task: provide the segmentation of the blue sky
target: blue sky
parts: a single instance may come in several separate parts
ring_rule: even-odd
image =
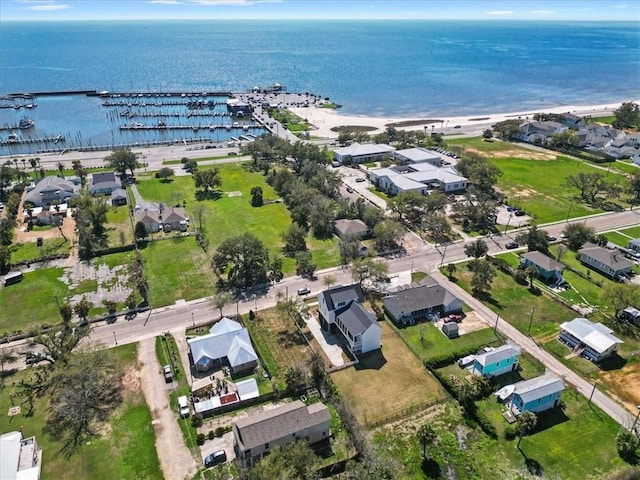
[[[54,20],[170,19],[410,19],[460,19],[539,20],[570,20],[589,21],[622,20],[640,22],[640,2],[635,0],[417,0],[89,0],[0,0],[0,21],[21,20],[31,21]]]

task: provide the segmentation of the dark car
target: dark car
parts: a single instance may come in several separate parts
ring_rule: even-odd
[[[524,216],[525,214],[526,213],[522,210],[518,209],[514,211],[514,215],[519,217],[520,216]]]
[[[204,460],[205,467],[208,468],[221,464],[226,462],[227,460],[226,452],[223,450],[218,450],[207,456]]]
[[[508,243],[504,246],[508,249],[513,249],[518,248],[519,245],[516,242],[512,241]]]
[[[163,367],[163,371],[165,380],[166,383],[170,383],[174,381],[173,380],[171,368],[168,364]]]
[[[347,192],[349,193],[353,193],[354,191],[354,190],[351,186],[347,186],[346,189]]]

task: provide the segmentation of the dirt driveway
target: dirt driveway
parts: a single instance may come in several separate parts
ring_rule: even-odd
[[[192,479],[197,470],[195,459],[184,443],[183,437],[177,422],[177,414],[169,407],[168,387],[164,380],[155,352],[155,338],[149,338],[139,342],[138,358],[141,368],[142,385],[146,401],[149,406],[156,435],[156,448],[165,479],[170,480]]]

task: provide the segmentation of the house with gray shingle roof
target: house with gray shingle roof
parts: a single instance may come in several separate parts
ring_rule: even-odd
[[[424,318],[437,317],[441,315],[461,311],[464,305],[463,301],[455,296],[431,277],[427,276],[418,284],[402,286],[396,291],[383,299],[383,309],[396,324],[404,326],[415,324],[417,320]]]
[[[617,250],[609,250],[593,244],[587,243],[582,249],[578,250],[580,257],[580,261],[584,264],[594,269],[611,278],[616,279],[621,275],[630,273],[632,271],[633,263],[627,259]]]
[[[311,445],[329,441],[330,427],[330,413],[326,406],[319,402],[307,406],[299,400],[274,408],[265,409],[260,413],[239,419],[233,424],[234,442],[234,449],[237,457],[245,467],[250,467],[270,452],[274,447],[288,444],[297,440],[305,440]]]
[[[514,384],[514,391],[509,402],[508,406],[511,412],[517,416],[527,411],[535,413],[539,413],[558,406],[560,402],[560,394],[565,387],[561,379],[552,374],[546,374]]]
[[[147,233],[156,233],[160,231],[162,224],[160,218],[160,212],[156,210],[142,210],[134,212],[134,216],[136,223],[140,222],[145,226]]]
[[[364,298],[360,285],[356,284],[347,286],[338,286],[322,292],[318,295],[318,311],[322,328],[331,333],[339,332],[346,342],[348,347],[354,355],[360,354],[379,349],[381,344],[381,328],[377,321],[377,318],[362,305]]]
[[[371,235],[371,230],[361,219],[339,219],[335,221],[334,228],[335,233],[340,239],[344,240],[345,238],[353,236],[361,239]]]
[[[100,172],[92,174],[91,183],[89,187],[89,192],[93,195],[110,195],[114,190],[122,188],[122,184],[120,179],[115,172]]]
[[[79,197],[78,188],[73,182],[59,177],[50,176],[42,179],[32,188],[27,187],[27,192],[24,197],[24,203],[29,203],[36,207],[49,207],[56,203],[68,203],[73,198]]]
[[[558,284],[563,282],[562,273],[566,267],[565,265],[546,255],[538,251],[532,251],[521,255],[520,256],[521,263],[525,268],[530,265],[536,268],[538,275],[543,278],[547,282],[553,280]]]

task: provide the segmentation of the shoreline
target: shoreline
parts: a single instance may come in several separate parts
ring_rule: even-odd
[[[463,127],[486,127],[501,121],[520,118],[524,120],[531,117],[537,113],[572,113],[579,116],[593,115],[598,116],[613,115],[613,111],[619,107],[623,102],[589,105],[565,105],[553,107],[546,109],[533,109],[520,111],[479,114],[460,116],[432,116],[431,120],[438,118],[438,122],[429,122],[427,118],[413,117],[394,117],[388,116],[382,117],[359,115],[343,115],[335,109],[320,108],[315,106],[303,107],[288,107],[291,112],[306,120],[316,128],[311,130],[311,134],[318,137],[335,138],[339,133],[330,129],[343,126],[363,126],[376,128],[370,134],[378,134],[383,132],[389,124],[405,122],[420,122],[414,125],[396,126],[397,129],[408,130],[426,130],[430,128],[434,132],[439,133],[457,130],[456,126]],[[630,101],[640,104],[640,99]]]

